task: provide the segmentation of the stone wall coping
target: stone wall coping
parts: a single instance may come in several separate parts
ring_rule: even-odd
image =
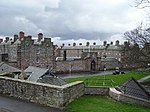
[[[48,84],[41,83],[28,81],[27,80],[13,79],[15,78],[4,77],[0,76],[0,80],[1,79],[9,80],[16,81],[24,83],[35,84],[35,85],[44,86],[52,88],[60,89],[61,90],[66,88],[71,87],[74,85],[77,85],[83,83],[83,81],[78,81],[74,82],[64,85],[60,86]]]
[[[72,85],[77,85],[83,83],[83,81],[77,81],[75,82],[70,83],[60,86],[63,90],[64,89],[70,87],[74,86]]]
[[[114,93],[119,95],[122,94],[122,93],[114,88],[110,88],[110,91]]]
[[[148,100],[147,100],[140,98],[129,95],[121,93],[122,92],[118,91],[114,88],[110,88],[110,92],[114,93],[119,96],[123,96],[126,97],[140,101],[142,101],[150,103],[150,101]],[[118,98],[118,100],[119,100],[119,99]]]
[[[109,89],[111,87],[107,86],[85,86],[85,88],[108,88]]]

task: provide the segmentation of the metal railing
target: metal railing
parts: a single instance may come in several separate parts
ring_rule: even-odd
[[[112,86],[110,87],[114,86],[119,85],[110,78],[88,78],[84,80],[85,86]]]

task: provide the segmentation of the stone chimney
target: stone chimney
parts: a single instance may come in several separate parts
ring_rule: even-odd
[[[89,46],[91,44],[88,42],[86,42],[86,46]]]
[[[3,41],[3,39],[0,39],[0,43],[4,42]]]
[[[14,37],[14,42],[18,39],[18,35],[15,34]]]
[[[9,40],[9,37],[6,37],[5,40],[6,44]]]
[[[113,42],[110,42],[110,45],[113,45]]]
[[[103,46],[106,46],[107,45],[107,41],[104,41],[103,44]]]
[[[26,34],[22,31],[20,32],[19,33],[19,40],[23,40],[25,35]]]
[[[73,43],[74,48],[76,45],[76,43]]]
[[[93,45],[96,45],[96,42],[94,42]]]
[[[115,46],[119,46],[119,40],[117,40]]]
[[[44,34],[40,33],[38,35],[38,42],[42,40],[43,39],[43,35]]]
[[[62,46],[63,47],[66,45],[63,43]]]
[[[127,48],[129,48],[130,43],[126,41],[124,43],[124,47]]]
[[[79,43],[80,47],[82,44],[83,43]]]

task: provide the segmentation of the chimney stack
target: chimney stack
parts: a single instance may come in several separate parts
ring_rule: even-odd
[[[110,42],[110,45],[113,45],[113,42]]]
[[[106,46],[107,45],[107,41],[104,41],[103,44],[103,46]]]
[[[74,48],[76,45],[76,43],[73,43]]]
[[[96,42],[94,42],[93,45],[96,45]]]
[[[14,35],[14,42],[18,39],[18,35]]]
[[[23,40],[24,38],[25,33],[22,31],[20,32],[19,33],[19,40]]]
[[[86,46],[89,46],[91,44],[88,42],[86,42]]]
[[[0,39],[0,43],[4,42],[3,41],[3,39]]]
[[[6,44],[9,40],[9,37],[6,37],[5,40]]]
[[[43,35],[44,34],[40,33],[38,35],[38,42],[42,40],[43,39]]]
[[[115,46],[119,46],[119,40],[117,40]]]
[[[82,44],[83,43],[79,43],[80,47]]]

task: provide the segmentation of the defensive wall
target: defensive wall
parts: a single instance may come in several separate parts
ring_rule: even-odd
[[[10,78],[2,77],[0,77],[0,93],[1,95],[5,95],[32,102],[41,104],[52,107],[61,108],[65,107],[65,105],[69,103],[75,99],[78,98],[83,95],[104,95],[109,96],[114,99],[118,101],[119,101],[131,104],[143,106],[150,108],[150,100],[146,100],[128,95],[123,94],[123,93],[118,91],[114,88],[108,87],[86,87],[82,81],[79,81],[61,86],[57,86],[46,84],[40,83],[36,83],[28,81]]]
[[[24,100],[41,104],[52,107],[61,108],[65,106],[66,104],[83,95],[84,93],[84,83],[81,81],[76,82],[64,85],[65,86],[57,86],[46,84],[30,82],[31,81],[26,81],[17,79],[2,77],[0,77],[0,94],[9,96]]]

